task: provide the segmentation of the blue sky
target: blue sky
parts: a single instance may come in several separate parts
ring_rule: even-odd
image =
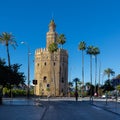
[[[48,30],[48,25],[53,16],[55,22],[57,26],[56,31],[59,33],[64,33],[67,39],[65,46],[64,44],[64,49],[68,50],[69,56],[69,80],[72,80],[77,77],[82,79],[81,72],[81,51],[78,50],[78,45],[80,41],[84,40],[88,46],[91,45],[99,47],[101,53],[98,57],[98,64],[101,60],[101,74],[106,68],[111,68],[115,71],[116,75],[120,73],[120,55],[119,51],[120,41],[120,1],[118,0],[61,0],[0,0],[0,33],[5,32],[12,32],[15,37],[18,44],[19,45],[15,51],[12,47],[10,47],[11,63],[17,63],[22,64],[21,70],[27,77],[27,46],[19,44],[22,40],[29,44],[31,52],[32,53],[30,59],[31,75],[30,77],[32,81],[34,78],[34,55],[35,49],[40,48],[45,48],[46,42],[46,33]],[[85,54],[85,82],[89,82],[89,55]],[[5,46],[0,45],[0,58],[7,58]],[[94,57],[93,59],[93,73],[94,71]],[[93,75],[93,84],[94,82],[94,73]]]

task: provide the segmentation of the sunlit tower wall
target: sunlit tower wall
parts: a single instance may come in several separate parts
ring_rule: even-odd
[[[46,35],[46,48],[42,49],[43,48],[37,49],[36,48],[35,55],[35,68],[34,73],[35,78],[37,81],[37,85],[35,85],[35,90],[34,88],[35,94],[35,95],[42,96],[42,95],[45,96],[51,95],[52,96],[66,96],[68,91],[68,52],[66,50],[62,49],[58,49],[57,52],[51,53],[48,50],[49,45],[54,42],[56,42],[57,34],[55,30],[56,26],[53,19],[50,23],[49,26],[49,30]]]

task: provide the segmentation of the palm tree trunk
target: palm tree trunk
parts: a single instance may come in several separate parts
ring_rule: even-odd
[[[10,69],[10,57],[8,45],[6,45],[6,48],[8,60],[8,65]],[[12,97],[12,91],[11,88],[12,90],[11,85],[11,79],[10,81],[10,97]]]
[[[96,87],[97,77],[97,56],[95,56],[95,92],[94,90],[95,94],[97,91]]]
[[[90,55],[90,80],[91,84],[90,93],[90,100],[92,100],[92,55]]]
[[[99,70],[99,76],[98,89],[98,97],[100,94],[100,88],[101,76],[101,63],[100,61]]]
[[[82,98],[84,94],[84,55],[82,50]]]
[[[6,48],[8,60],[8,65],[10,68],[10,58],[8,45],[6,45]]]
[[[90,55],[90,80],[92,86],[92,55]]]

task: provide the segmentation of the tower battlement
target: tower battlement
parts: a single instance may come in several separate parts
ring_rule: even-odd
[[[48,51],[48,49],[46,48],[38,48],[40,49],[36,49],[35,54],[41,54],[41,53],[46,51],[47,53]]]
[[[37,50],[36,48],[35,54],[40,54],[44,52],[49,52],[47,48],[38,48]],[[59,54],[62,53],[67,54],[68,56],[68,51],[67,51],[64,49],[58,48],[57,52],[54,52]]]

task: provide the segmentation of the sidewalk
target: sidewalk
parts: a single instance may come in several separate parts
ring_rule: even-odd
[[[45,110],[45,107],[38,102],[40,101],[35,101],[32,99],[20,99],[22,98],[18,99],[19,98],[15,99],[4,99],[3,101],[3,105],[0,105],[0,120],[39,120],[41,119],[43,114]]]
[[[114,99],[114,101],[112,100],[108,100],[106,105],[106,103],[105,99],[104,101],[99,101],[96,99],[94,99],[93,104],[94,105],[108,111],[116,114],[120,115],[120,102],[117,101],[117,103]]]

